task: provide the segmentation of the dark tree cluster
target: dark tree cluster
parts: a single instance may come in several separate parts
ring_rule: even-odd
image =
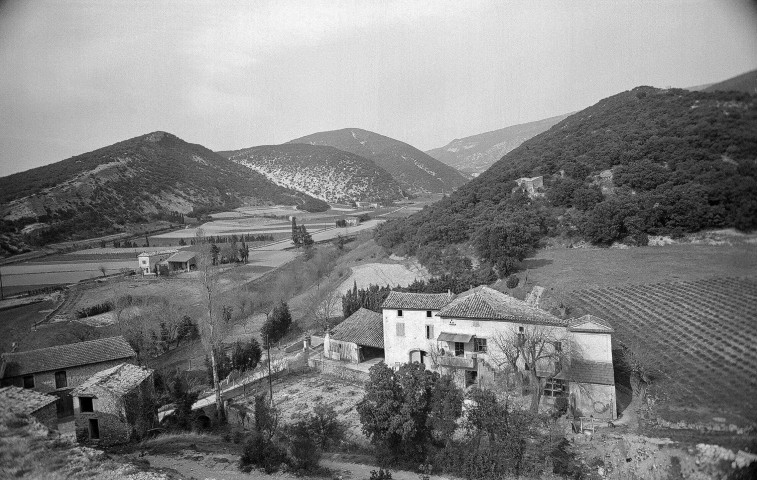
[[[282,299],[274,308],[261,328],[261,336],[265,342],[269,345],[279,342],[289,331],[292,323],[292,317],[287,304]]]

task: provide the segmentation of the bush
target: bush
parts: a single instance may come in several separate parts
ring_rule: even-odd
[[[313,414],[309,415],[305,421],[309,434],[313,439],[317,447],[325,451],[329,446],[341,442],[345,434],[345,426],[337,419],[337,414],[333,407],[319,402],[314,408]]]
[[[282,463],[286,463],[287,458],[286,453],[273,439],[256,431],[254,431],[245,445],[239,463],[240,470],[248,474],[254,467],[263,468],[268,475],[278,471]]]
[[[113,307],[112,303],[107,302],[105,303],[99,304],[77,310],[76,314],[79,319],[101,314],[111,311]]]
[[[515,275],[511,275],[506,279],[506,284],[507,288],[512,289],[516,288],[518,286],[519,282],[519,278]]]
[[[289,442],[290,465],[295,471],[304,472],[311,471],[317,467],[320,459],[321,453],[315,441],[310,434],[310,426],[308,421],[304,420],[287,427],[287,435]]]

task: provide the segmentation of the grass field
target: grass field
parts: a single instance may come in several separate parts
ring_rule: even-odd
[[[711,423],[714,417],[723,417],[729,423],[743,424],[757,422],[757,353],[754,347],[757,336],[757,278],[720,277],[683,282],[671,282],[643,285],[630,284],[573,290],[570,295],[573,314],[590,313],[610,321],[616,330],[613,340],[625,343],[643,358],[661,370],[654,392],[660,395],[660,413],[668,420],[676,421],[682,419]]]

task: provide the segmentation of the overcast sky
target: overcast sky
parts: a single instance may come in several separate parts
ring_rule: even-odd
[[[607,96],[641,85],[686,87],[715,82],[757,68],[757,7],[750,1],[489,1],[356,1],[143,2],[55,1],[0,2],[0,176],[54,162],[151,131],[163,130],[215,150],[279,143],[314,132],[356,126],[407,142],[424,150],[444,145],[452,139],[582,109]]]

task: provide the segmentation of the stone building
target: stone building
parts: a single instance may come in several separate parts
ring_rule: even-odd
[[[565,356],[555,353],[551,358],[560,360],[537,363],[536,372],[542,387],[544,403],[551,403],[555,397],[567,395],[575,415],[611,419],[617,417],[612,360],[611,341],[612,327],[604,320],[590,316],[567,320],[559,318],[532,305],[483,285],[457,295],[391,292],[382,305],[385,362],[390,366],[396,367],[405,362],[423,362],[428,369],[451,375],[462,389],[477,386],[483,388],[508,376],[519,375],[527,381],[524,359],[519,358],[514,372],[503,374],[502,363],[505,356],[494,340],[504,338],[517,339],[538,331],[545,338],[544,347],[554,352],[566,352]]]
[[[324,338],[324,356],[330,359],[358,363],[384,356],[384,343],[382,321],[382,314],[361,308],[331,330]]]
[[[3,354],[0,358],[0,386],[12,385],[54,395],[58,398],[57,406],[58,416],[63,417],[73,415],[73,401],[70,395],[71,390],[99,371],[110,368],[125,362],[136,363],[136,353],[122,336],[94,340],[27,351]]]
[[[153,371],[127,363],[124,363],[95,374],[73,390],[76,436],[78,441],[101,445],[109,445],[127,442],[134,438],[139,439],[151,428],[157,425],[156,395],[153,380]]]
[[[34,417],[38,421],[52,430],[57,429],[58,422],[56,408],[57,397],[44,394],[31,390],[13,386],[0,388],[0,412],[7,412]]]

